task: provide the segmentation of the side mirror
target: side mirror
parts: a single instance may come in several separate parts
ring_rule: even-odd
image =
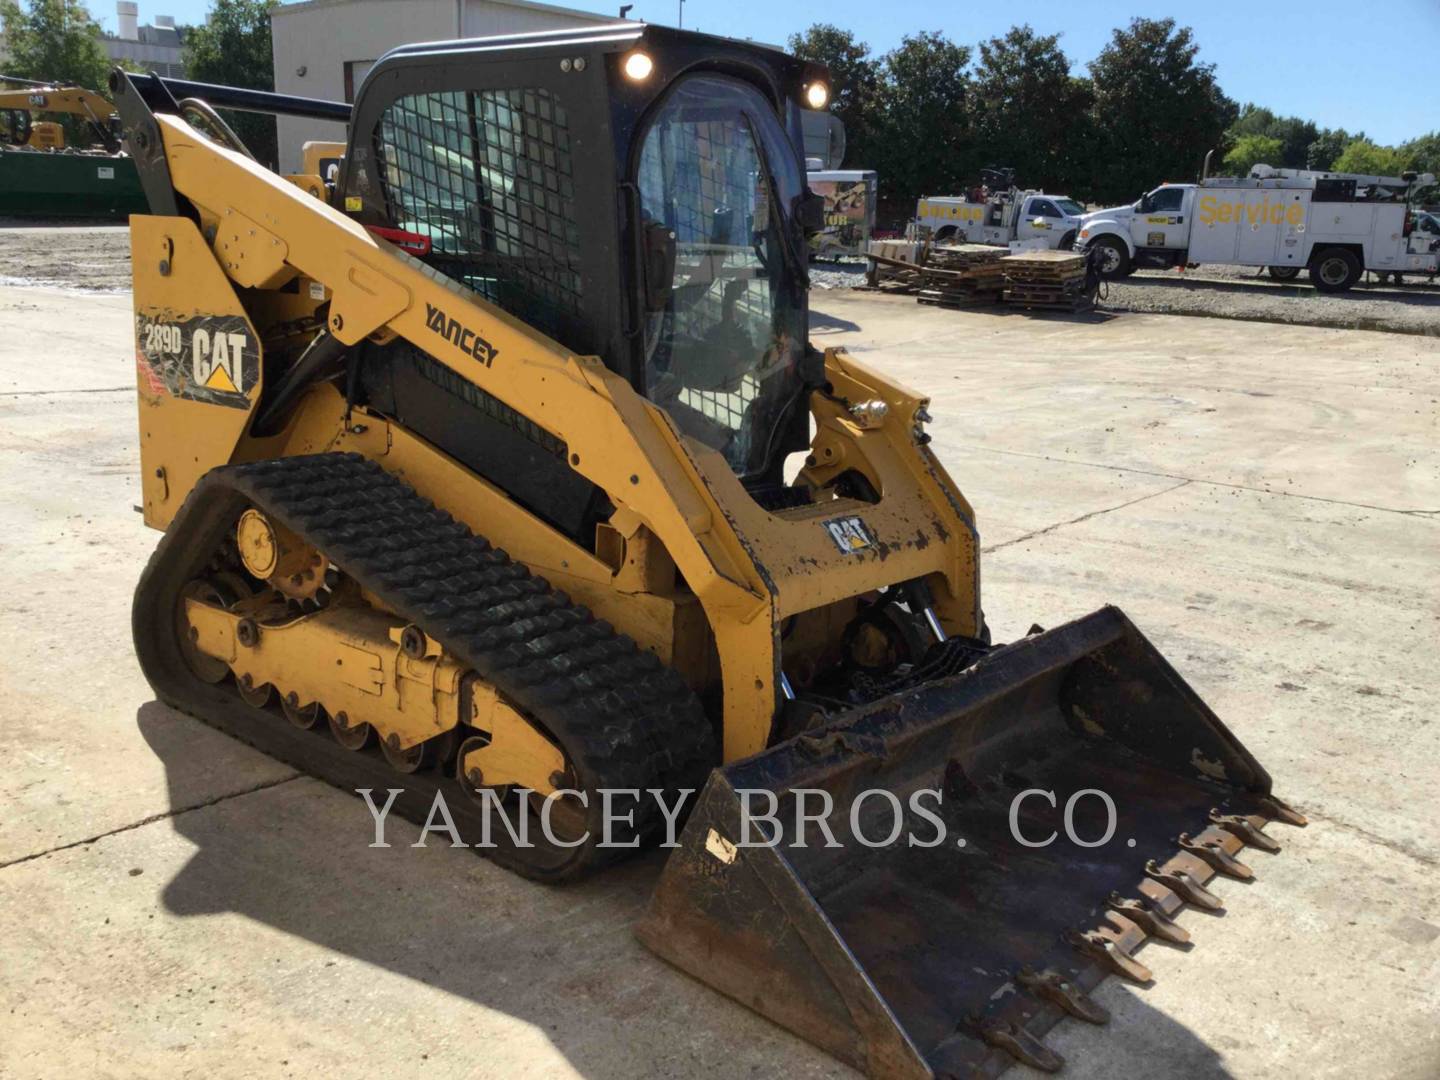
[[[807,189],[797,200],[797,218],[807,237],[823,231],[824,225],[825,199],[820,195]]]

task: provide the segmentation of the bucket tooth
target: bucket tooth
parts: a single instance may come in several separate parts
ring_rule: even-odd
[[[999,1017],[972,1018],[969,1026],[976,1036],[988,1045],[1004,1050],[1021,1063],[1046,1072],[1056,1073],[1064,1066],[1064,1059],[1023,1028]]]
[[[1146,863],[1145,873],[1147,877],[1169,888],[1184,901],[1202,909],[1217,912],[1224,910],[1223,902],[1216,896],[1183,870],[1162,870],[1153,859]]]
[[[1272,854],[1280,852],[1282,846],[1271,837],[1262,831],[1259,825],[1248,816],[1223,814],[1218,808],[1211,808],[1208,818],[1214,827],[1229,833],[1248,845]]]
[[[1187,833],[1181,833],[1177,839],[1178,845],[1185,851],[1204,861],[1219,873],[1239,880],[1252,881],[1255,875],[1250,867],[1236,859],[1224,849],[1222,841],[1216,837],[1194,839]]]
[[[1260,810],[1268,817],[1294,826],[1301,827],[1308,825],[1308,819],[1302,814],[1292,808],[1272,794],[1259,799]]]
[[[1033,995],[1060,1008],[1070,1015],[1093,1024],[1106,1024],[1110,1018],[1109,1012],[1082,991],[1076,984],[1059,973],[1051,970],[1037,972],[1032,968],[1027,966],[1020,969],[1014,981]]]
[[[1142,929],[1147,935],[1176,944],[1188,944],[1191,939],[1189,933],[1163,913],[1140,900],[1124,898],[1117,892],[1112,892],[1106,903],[1107,908],[1121,915]]]
[[[1153,979],[1153,972],[1127,952],[1113,939],[1098,931],[1084,931],[1072,930],[1066,937],[1067,942],[1083,954],[1107,967],[1112,972],[1138,984],[1150,983]]]

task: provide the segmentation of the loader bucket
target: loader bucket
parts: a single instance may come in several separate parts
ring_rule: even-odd
[[[1261,826],[1273,818],[1303,825],[1303,818],[1269,796],[1270,777],[1120,610],[1109,607],[1059,628],[993,651],[960,675],[893,694],[822,727],[711,774],[636,933],[649,948],[691,974],[873,1076],[996,1076],[1016,1060],[1053,1071],[1062,1062],[1039,1038],[1065,1014],[1098,1023],[1108,1017],[1087,995],[1109,972],[1142,982],[1151,976],[1133,952],[1149,936],[1186,940],[1173,917],[1184,905],[1219,907],[1205,885],[1217,873],[1251,876],[1235,855],[1247,844],[1276,850]],[[822,791],[834,804],[825,821],[839,846],[830,848],[816,821],[797,826],[797,802],[819,817]],[[768,811],[766,791],[776,796],[778,828],[756,820],[745,847],[741,815]],[[943,843],[935,824],[911,808],[918,802],[944,825]],[[1111,815],[1099,790],[1113,803],[1114,832],[1102,843]],[[899,820],[899,838],[881,847],[882,843]]]

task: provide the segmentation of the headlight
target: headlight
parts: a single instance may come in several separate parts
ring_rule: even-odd
[[[642,52],[633,52],[626,57],[623,63],[623,71],[628,78],[634,81],[643,81],[649,77],[653,70],[653,61],[648,55]]]
[[[808,85],[805,89],[805,99],[809,107],[817,110],[825,108],[829,99],[829,88],[825,83],[818,81]]]

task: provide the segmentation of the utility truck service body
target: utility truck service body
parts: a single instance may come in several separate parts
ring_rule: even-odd
[[[1275,279],[1290,280],[1307,268],[1313,283],[1323,291],[1347,291],[1367,269],[1382,274],[1435,274],[1440,267],[1440,246],[1413,239],[1414,221],[1406,202],[1411,190],[1434,182],[1433,176],[1384,177],[1279,169],[1257,164],[1248,178],[1210,177],[1197,184],[1164,184],[1129,206],[1098,210],[1083,217],[1078,240],[1083,249],[1101,248],[1101,273],[1108,277],[1123,277],[1137,268],[1221,264],[1267,267]]]
[[[1030,241],[1049,249],[1069,249],[1075,242],[1084,208],[1069,197],[1034,191],[1016,191],[1011,189],[978,201],[961,196],[930,196],[919,199],[916,214],[916,224],[929,227],[936,241],[962,242],[1006,246],[1013,241]]]

